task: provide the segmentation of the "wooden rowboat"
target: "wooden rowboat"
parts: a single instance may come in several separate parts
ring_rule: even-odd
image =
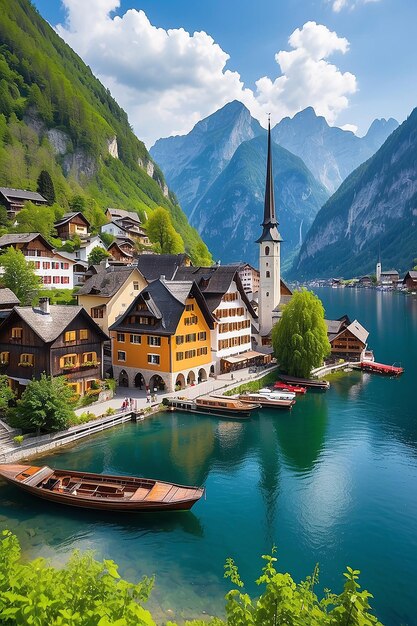
[[[12,464],[2,464],[0,468],[0,475],[8,482],[29,493],[47,500],[75,507],[114,511],[146,511],[189,510],[198,499],[205,493],[203,488],[186,486],[145,478],[99,474],[53,469],[47,466],[35,466]]]

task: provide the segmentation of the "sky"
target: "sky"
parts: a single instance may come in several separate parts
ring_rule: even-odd
[[[417,22],[417,0],[225,0],[70,0],[32,0],[39,12],[81,57],[127,112],[135,133],[150,148],[158,138],[189,132],[196,123],[234,99],[241,100],[264,127],[270,112],[272,125],[310,105],[330,123],[363,135],[375,118],[394,117],[401,123],[417,104],[417,47],[415,43],[415,26]]]

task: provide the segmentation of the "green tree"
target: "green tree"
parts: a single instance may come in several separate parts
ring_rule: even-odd
[[[54,207],[39,206],[27,201],[23,209],[20,210],[16,216],[17,225],[15,228],[15,232],[28,233],[39,233],[47,239],[49,239],[56,234],[54,227],[56,216]]]
[[[37,181],[37,190],[47,201],[49,206],[54,205],[56,198],[55,191],[52,179],[48,171],[42,170],[39,175]]]
[[[17,403],[16,409],[12,412],[9,420],[12,426],[28,430],[36,430],[37,433],[58,431],[67,428],[74,418],[74,411],[71,405],[71,401],[74,393],[67,383],[65,377],[52,377],[42,374],[40,379],[29,382],[21,398]]]
[[[308,377],[312,369],[321,365],[324,359],[330,352],[330,346],[327,336],[327,329],[324,319],[324,311],[321,300],[313,293],[304,289],[293,294],[289,303],[284,309],[281,320],[275,324],[272,330],[272,343],[275,355],[282,369],[291,375],[302,377]]]
[[[190,254],[193,264],[197,266],[202,266],[204,267],[212,265],[213,261],[212,257],[206,245],[203,241],[200,241],[192,248]]]
[[[16,396],[10,387],[8,377],[5,375],[0,375],[0,414],[4,415],[8,412],[9,408],[9,402]]]
[[[5,252],[0,255],[0,266],[4,267],[4,272],[1,278],[1,282],[4,287],[7,287],[13,291],[22,305],[29,305],[37,295],[41,286],[41,279],[36,275],[34,266],[32,262],[27,263],[25,258],[22,252],[11,247]]]
[[[184,244],[181,236],[177,233],[172,224],[170,215],[167,209],[158,206],[151,214],[146,224],[146,228],[148,236],[151,242],[154,243],[158,252],[168,254],[177,254],[184,251]]]
[[[61,569],[54,568],[43,558],[22,562],[20,546],[17,537],[5,529],[0,536],[0,618],[2,626],[43,626],[47,624],[75,626],[157,626],[151,614],[142,606],[149,598],[154,582],[153,578],[145,577],[138,583],[127,582],[120,577],[117,564],[111,560],[96,561],[90,553],[81,554],[75,550],[67,564]],[[359,571],[347,567],[343,592],[338,595],[326,590],[324,599],[319,600],[314,590],[318,582],[318,567],[302,582],[296,583],[289,574],[278,572],[275,567],[276,557],[267,555],[262,557],[265,563],[257,583],[264,588],[257,600],[242,591],[243,584],[233,560],[227,559],[225,577],[229,578],[235,587],[226,596],[226,620],[215,618],[186,622],[187,626],[276,626],[283,624],[290,626],[383,626],[371,612],[369,601],[372,596],[366,590],[361,591],[358,581]],[[174,622],[167,622],[165,626],[175,626]]]
[[[109,252],[103,248],[99,246],[95,246],[92,250],[88,257],[87,261],[89,265],[99,265],[101,261],[111,256]]]

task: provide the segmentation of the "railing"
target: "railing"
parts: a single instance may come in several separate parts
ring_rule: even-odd
[[[61,369],[65,370],[66,372],[77,371],[84,369],[91,368],[95,368],[101,365],[101,361],[89,361],[87,362],[63,365],[62,364]]]

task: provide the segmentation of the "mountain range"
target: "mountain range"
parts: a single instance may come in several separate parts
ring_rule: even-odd
[[[165,173],[167,180],[192,224],[206,241],[215,258],[225,262],[245,259],[256,264],[257,252],[252,243],[257,237],[262,214],[265,174],[265,152],[254,139],[259,138],[266,144],[266,132],[241,102],[233,101],[200,122],[186,135],[159,139],[149,152]],[[276,208],[285,241],[283,248],[284,268],[289,266],[291,260],[297,252],[318,210],[348,174],[361,163],[373,154],[398,124],[395,120],[375,120],[364,138],[359,138],[351,132],[329,126],[324,118],[316,115],[310,106],[291,118],[285,118],[272,129],[273,141],[287,151],[275,150]]]
[[[379,150],[349,176],[318,213],[303,244],[291,272],[292,276],[302,280],[315,277],[352,276],[373,272],[380,255],[384,270],[396,269],[401,272],[410,269],[417,254],[417,109],[414,109],[406,121],[391,134]]]
[[[133,133],[126,114],[81,59],[57,34],[39,14],[28,0],[0,0],[0,186],[36,190],[36,181],[42,169],[48,171],[54,184],[58,204],[65,210],[70,209],[75,198],[82,198],[84,204],[95,217],[96,226],[105,221],[104,212],[108,206],[135,210],[144,222],[155,207],[162,206],[169,210],[176,230],[182,235],[187,250],[196,262],[211,258],[196,230],[191,228],[173,193],[169,190],[162,172],[150,156],[144,145]]]

